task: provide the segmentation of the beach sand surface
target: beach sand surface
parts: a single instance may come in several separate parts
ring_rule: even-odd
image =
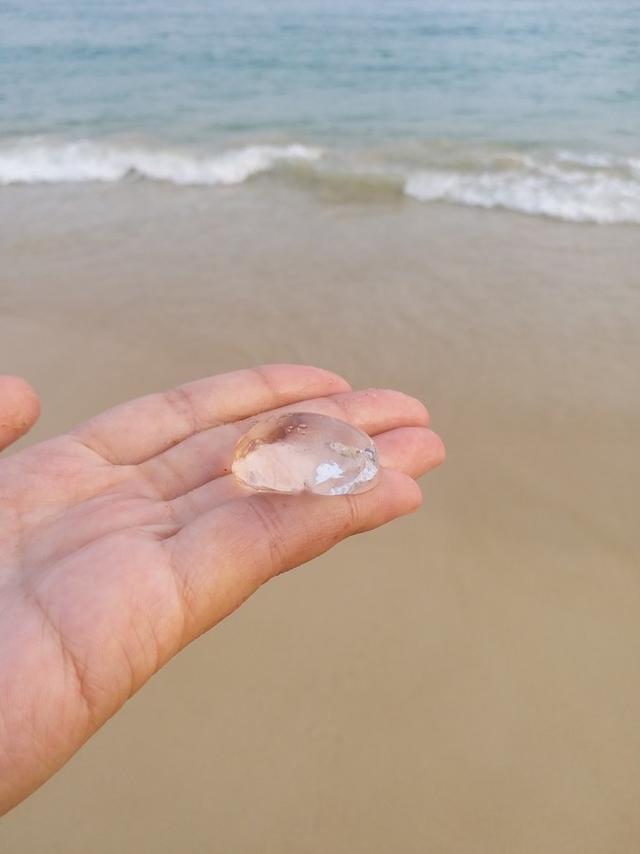
[[[2,372],[26,375],[40,393],[44,413],[30,440],[45,438],[118,401],[200,376],[263,362],[309,362],[337,370],[355,386],[392,386],[423,398],[449,450],[446,465],[423,481],[425,504],[417,514],[365,537],[354,538],[309,565],[272,581],[234,615],[167,665],[57,776],[3,820],[0,847],[7,854],[73,854],[211,852],[294,854],[460,854],[629,854],[640,849],[640,556],[638,485],[640,481],[640,244],[637,227],[582,225],[398,199],[341,199],[271,183],[268,177],[239,188],[209,190],[136,182],[113,186],[5,187],[0,198],[0,360]]]

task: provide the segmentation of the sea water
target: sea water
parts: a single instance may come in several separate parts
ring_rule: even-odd
[[[640,2],[636,0],[277,0],[110,0],[0,0],[0,184],[159,181],[176,185],[239,185],[263,175],[316,187],[324,182],[350,193],[355,186],[377,196],[404,196],[423,204],[440,201],[483,208],[501,207],[530,214],[597,223],[640,222]]]

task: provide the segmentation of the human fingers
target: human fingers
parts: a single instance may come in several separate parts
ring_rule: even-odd
[[[144,478],[152,483],[158,495],[165,500],[170,500],[193,490],[217,477],[223,476],[229,472],[234,445],[248,426],[247,419],[241,422],[221,426],[195,435],[143,464],[141,470]],[[303,405],[291,404],[269,412],[269,416],[294,410],[320,413],[345,420],[373,435],[398,427],[427,426],[428,414],[423,404],[414,398],[395,390],[368,389],[360,391],[340,393],[325,397],[304,401]]]
[[[0,450],[3,450],[27,432],[34,424],[40,413],[40,405],[37,395],[30,385],[22,378],[13,376],[3,375],[0,379]]]
[[[402,472],[414,478],[419,477],[442,463],[444,456],[444,446],[439,436],[431,430],[421,427],[401,427],[378,434],[375,439],[380,465],[385,468],[391,468]],[[179,497],[171,502],[173,513],[180,524],[187,524],[220,504],[248,494],[247,488],[237,482],[231,474],[216,478],[194,490]]]
[[[136,464],[153,457],[190,436],[217,425],[236,421],[290,403],[295,403],[319,396],[349,390],[348,382],[335,374],[312,366],[277,364],[236,371],[194,381],[167,391],[149,395],[121,404],[98,415],[71,431],[71,435],[114,464]]]

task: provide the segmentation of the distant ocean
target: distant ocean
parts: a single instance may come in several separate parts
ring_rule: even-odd
[[[0,185],[151,180],[176,185],[238,185],[261,176],[368,197],[405,196],[426,204],[436,201],[593,223],[640,223],[640,2],[633,0],[245,0],[10,0],[0,0]]]

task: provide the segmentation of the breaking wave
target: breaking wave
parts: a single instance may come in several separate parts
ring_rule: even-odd
[[[551,217],[574,222],[609,223],[640,223],[640,157],[626,157],[600,152],[573,152],[565,150],[536,151],[496,144],[482,145],[438,140],[401,144],[381,148],[340,150],[299,144],[269,145],[248,145],[215,152],[156,147],[152,145],[90,141],[60,142],[44,138],[20,140],[0,145],[0,184],[51,184],[75,182],[119,182],[134,177],[180,185],[239,185],[256,175],[271,172],[308,191],[329,194],[333,198],[363,202],[406,196],[423,203],[444,202],[479,208],[500,208],[530,215]]]
[[[230,185],[242,183],[253,175],[268,171],[281,161],[313,161],[321,156],[320,150],[297,144],[281,146],[257,145],[234,149],[213,155],[199,155],[195,153],[140,147],[123,147],[87,141],[60,143],[30,141],[0,148],[0,184],[23,184],[101,182],[117,182],[131,176],[137,176],[152,180],[170,182],[177,185]]]
[[[577,222],[588,222],[604,224],[623,223],[640,223],[640,181],[631,177],[622,177],[601,172],[549,168],[526,173],[512,172],[485,172],[464,174],[447,171],[422,171],[410,176],[405,183],[406,194],[420,201],[446,201],[474,207],[501,208],[532,215],[539,215]]]

